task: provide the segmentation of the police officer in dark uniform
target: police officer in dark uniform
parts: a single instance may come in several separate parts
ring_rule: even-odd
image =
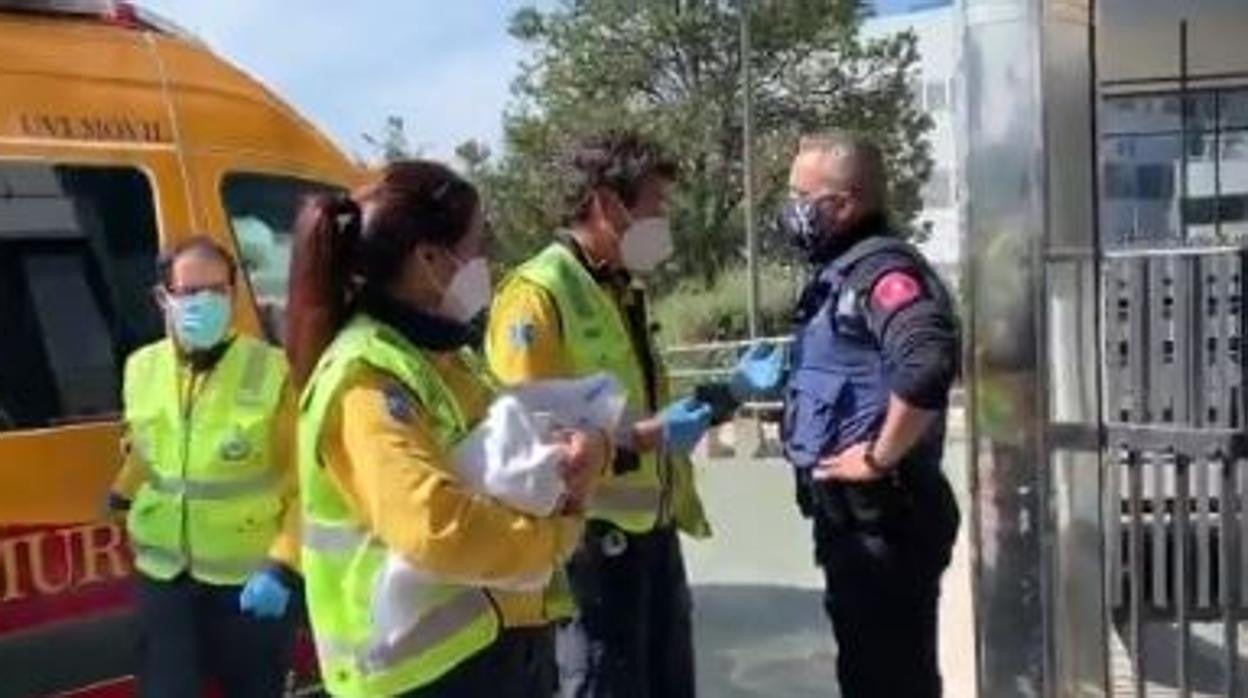
[[[886,174],[880,150],[869,142],[842,134],[804,137],[791,170],[791,198],[781,215],[780,226],[805,253],[815,272],[799,304],[783,426],[785,453],[798,475],[798,503],[814,523],[816,558],[826,577],[825,603],[838,645],[838,675],[845,698],[924,698],[942,695],[937,656],[937,615],[940,577],[949,562],[958,524],[957,506],[941,469],[948,393],[959,368],[959,331],[948,291],[920,253],[897,237],[885,217]]]

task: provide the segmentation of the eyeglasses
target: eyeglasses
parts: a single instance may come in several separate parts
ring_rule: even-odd
[[[233,286],[227,282],[223,283],[211,284],[192,285],[176,287],[165,287],[162,289],[165,294],[171,297],[178,298],[189,297],[204,292],[209,292],[224,295],[230,295]]]

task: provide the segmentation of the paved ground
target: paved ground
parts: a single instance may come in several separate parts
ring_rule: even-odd
[[[792,502],[791,476],[779,459],[699,458],[699,483],[717,534],[707,543],[686,541],[685,551],[694,588],[700,695],[710,698],[807,698],[838,696],[835,677],[835,648],[821,608],[821,579],[811,560],[808,525],[797,514]],[[941,661],[949,698],[975,698],[973,617],[967,528],[964,524],[951,566],[944,578],[941,617]],[[1177,631],[1171,624],[1151,623],[1145,627],[1145,695],[1151,698],[1177,696]],[[1198,623],[1193,626],[1191,678],[1192,695],[1197,698],[1222,695],[1223,656],[1220,624]],[[1119,633],[1110,634],[1111,698],[1133,696],[1133,679],[1137,666]],[[966,512],[968,493],[965,474],[965,448],[955,428],[944,466]],[[1239,677],[1248,679],[1248,649],[1241,635]],[[1097,688],[1088,695],[1101,695]]]
[[[811,560],[809,529],[793,506],[791,476],[780,460],[704,459],[699,461],[700,485],[717,535],[710,543],[686,542],[685,551],[695,589],[695,614],[701,695],[710,698],[796,698],[836,696],[835,650],[821,606],[821,579]],[[946,579],[942,611],[942,663],[950,698],[974,698],[971,601],[965,541],[961,541]],[[954,442],[947,460],[949,472],[964,499],[961,446]]]
[[[1143,663],[1145,679],[1145,695],[1151,698],[1168,698],[1180,695],[1178,676],[1178,653],[1179,631],[1173,623],[1147,623],[1144,630],[1144,647],[1146,658]],[[1211,698],[1224,695],[1225,649],[1222,637],[1223,627],[1220,623],[1196,623],[1192,625],[1191,652],[1189,667],[1190,695],[1194,698]],[[1140,664],[1133,659],[1123,641],[1129,631],[1124,626],[1120,633],[1114,633],[1110,639],[1113,698],[1134,696],[1135,670]],[[1248,656],[1241,631],[1238,646],[1239,660],[1237,670],[1240,684],[1236,696],[1248,696],[1248,688],[1242,685],[1248,675]]]
[[[793,506],[791,476],[781,460],[715,457],[706,448],[698,463],[701,488],[717,535],[710,543],[686,542],[685,551],[695,589],[695,614],[701,695],[711,698],[799,698],[836,696],[835,649],[820,603],[821,579],[811,560],[809,529]],[[975,698],[974,625],[966,515],[951,566],[944,577],[941,616],[941,659],[947,697]],[[1145,626],[1144,649],[1145,695],[1151,698],[1178,696],[1177,629],[1171,624],[1155,622]],[[1200,698],[1223,695],[1224,654],[1221,624],[1195,623],[1192,630],[1191,695]],[[1134,674],[1141,665],[1124,644],[1121,633],[1110,636],[1111,698],[1134,696]],[[945,469],[966,513],[968,494],[963,436],[956,412],[953,416]],[[1238,676],[1248,682],[1248,639],[1240,632]],[[740,443],[740,452],[754,452],[756,444]],[[734,451],[731,431],[725,435],[727,452]],[[1093,687],[1088,695],[1101,695],[1100,687]],[[1248,686],[1239,693],[1248,698]]]

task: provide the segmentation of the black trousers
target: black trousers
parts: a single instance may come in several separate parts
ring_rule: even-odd
[[[488,696],[492,698],[550,698],[556,694],[558,678],[555,660],[555,644],[553,627],[543,627],[506,629],[492,645],[465,662],[435,683],[404,694],[404,698],[475,698]]]
[[[184,574],[166,583],[138,574],[138,587],[140,634],[139,693],[143,698],[197,698],[207,680],[215,680],[226,698],[274,698],[283,696],[293,648],[293,601],[286,617],[279,619],[262,619],[243,614],[239,609],[240,587],[203,584]]]
[[[603,521],[590,521],[580,547],[568,564],[569,579],[581,615],[559,628],[558,651],[561,693],[566,698],[693,698],[696,693],[691,619],[692,603],[677,531],[667,526],[642,535],[630,535]]]
[[[933,466],[920,478],[908,478],[902,483],[874,483],[868,486],[806,485],[813,488],[816,557],[826,576],[825,608],[832,625],[838,650],[837,668],[842,698],[938,698],[943,694],[938,661],[938,611],[940,578],[949,561],[959,522],[956,501],[944,477]]]

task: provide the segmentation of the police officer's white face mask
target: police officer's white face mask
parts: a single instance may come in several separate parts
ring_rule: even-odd
[[[669,259],[675,251],[668,217],[652,217],[637,219],[626,229],[620,241],[620,249],[621,261],[625,268],[634,273],[651,273],[661,264]]]
[[[465,262],[452,255],[458,263],[458,268],[443,292],[440,310],[441,315],[462,324],[468,324],[489,306],[492,296],[492,286],[488,262],[484,256],[477,256]]]

